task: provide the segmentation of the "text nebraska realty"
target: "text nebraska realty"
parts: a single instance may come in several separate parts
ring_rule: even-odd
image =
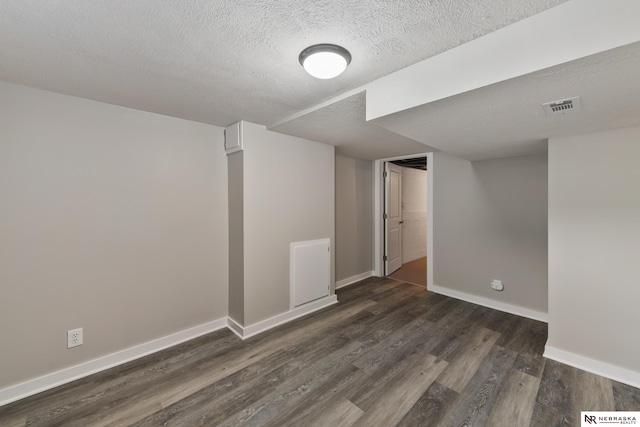
[[[634,425],[638,424],[635,416],[593,416],[585,415],[585,421],[590,424],[604,423],[609,424]]]

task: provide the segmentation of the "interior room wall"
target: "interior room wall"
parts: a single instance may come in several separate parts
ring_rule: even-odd
[[[0,321],[3,343],[0,355],[0,389],[33,378],[226,316],[227,312],[227,174],[222,128],[0,82]],[[84,327],[84,345],[67,350],[67,330]]]
[[[434,283],[436,289],[496,302],[502,308],[515,308],[518,313],[546,319],[547,306],[547,154],[515,157],[502,159],[471,162],[436,151],[434,155],[434,198],[433,202],[434,240]],[[489,286],[493,279],[501,280],[505,286],[502,292],[493,291]]]
[[[365,160],[335,155],[335,209],[336,243],[335,247],[336,281],[344,280],[360,274],[370,273],[373,269],[373,161]]]
[[[634,372],[634,385],[640,386],[640,342],[636,339],[638,323],[638,302],[640,298],[640,287],[638,283],[638,249],[640,245],[640,199],[639,195],[640,169],[638,162],[640,155],[640,127],[629,127],[610,131],[585,135],[550,139],[549,144],[549,336],[547,347],[581,356]],[[628,372],[619,380],[632,381],[632,375]],[[572,356],[569,362],[577,361]]]
[[[244,169],[243,152],[239,151],[228,155],[228,173],[229,245],[229,286],[228,293],[229,297],[228,306],[229,317],[242,326],[244,322]]]
[[[403,264],[419,259],[427,256],[427,171],[402,166],[402,250]]]
[[[264,126],[245,122],[243,137],[244,141],[244,270],[244,289],[245,313],[244,326],[248,326],[290,310],[290,243],[327,238],[331,240],[331,283],[335,283],[335,265],[333,254],[335,250],[335,201],[334,146],[267,130]]]

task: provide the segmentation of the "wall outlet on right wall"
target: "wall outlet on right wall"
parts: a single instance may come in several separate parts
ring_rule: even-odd
[[[500,280],[493,280],[490,285],[492,289],[493,289],[497,291],[502,291],[504,288],[504,286]]]
[[[83,328],[80,328],[76,329],[67,331],[67,333],[68,343],[67,348],[71,348],[79,346],[83,344]]]

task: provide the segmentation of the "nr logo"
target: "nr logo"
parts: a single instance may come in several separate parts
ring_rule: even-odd
[[[585,413],[584,417],[584,421],[590,424],[597,424],[596,417],[597,416],[590,415],[586,415]]]

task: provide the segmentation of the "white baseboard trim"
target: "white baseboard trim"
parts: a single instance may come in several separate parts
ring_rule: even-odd
[[[338,289],[353,284],[357,282],[373,276],[374,276],[374,272],[373,270],[358,274],[336,282],[336,284],[335,288]]]
[[[337,295],[330,295],[295,308],[289,311],[251,325],[244,327],[240,325],[232,319],[229,318],[229,326],[232,331],[242,339],[246,339],[280,325],[324,308],[337,303]]]
[[[436,293],[448,296],[465,301],[484,306],[490,308],[543,322],[548,323],[548,315],[547,313],[499,301],[479,296],[437,285],[428,285],[427,290]]]
[[[243,339],[243,333],[244,327],[242,326],[236,321],[230,317],[227,317],[227,327],[235,334],[240,338]]]
[[[200,325],[157,339],[51,373],[0,390],[0,407],[13,402],[76,380],[143,357],[226,327],[243,340],[280,325],[334,304],[338,302],[336,295],[331,295],[295,308],[289,311],[249,326],[245,328],[229,316]]]
[[[633,386],[640,389],[640,372],[638,372],[623,368],[563,350],[547,345],[546,344],[543,356],[550,359],[569,365],[582,370]]]
[[[424,249],[422,252],[418,252],[410,253],[407,255],[404,251],[402,254],[402,261],[403,265],[410,262],[426,257],[426,253],[424,253]],[[426,244],[425,242],[425,246],[426,248]]]
[[[0,406],[7,404],[70,382],[140,358],[198,337],[227,327],[227,318],[222,318],[157,339],[73,366],[15,385],[0,390]]]

